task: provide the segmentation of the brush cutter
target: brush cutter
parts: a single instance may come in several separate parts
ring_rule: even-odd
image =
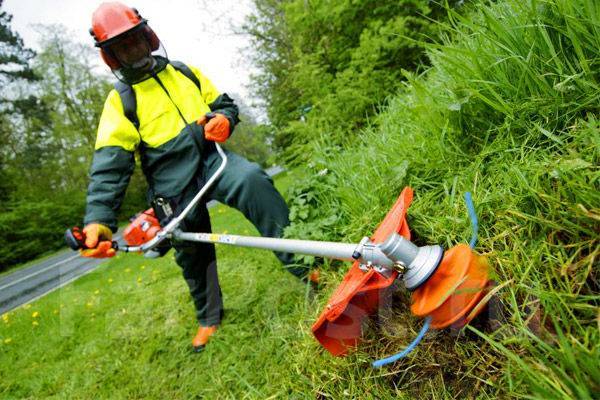
[[[127,228],[123,236],[128,245],[124,246],[112,245],[120,251],[153,254],[159,246],[169,239],[247,247],[314,256],[353,262],[343,281],[330,298],[325,309],[312,327],[316,339],[333,355],[343,355],[360,341],[363,320],[377,311],[385,291],[400,277],[408,291],[412,291],[412,313],[420,317],[429,317],[432,327],[440,329],[450,326],[459,327],[469,322],[482,308],[481,300],[488,285],[488,265],[485,258],[476,254],[466,245],[459,245],[447,251],[438,245],[418,246],[410,241],[411,234],[406,221],[406,213],[413,197],[413,189],[405,188],[390,211],[371,237],[364,237],[359,243],[341,243],[181,231],[178,226],[220,176],[227,163],[227,157],[219,145],[215,144],[222,161],[220,167],[179,215],[175,216],[162,228],[151,209],[139,214]],[[85,241],[80,230],[68,230],[65,236],[70,248],[81,249]]]

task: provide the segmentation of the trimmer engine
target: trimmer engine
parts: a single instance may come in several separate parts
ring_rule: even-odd
[[[123,236],[124,239],[129,246],[140,246],[154,238],[161,229],[160,223],[155,216],[154,210],[151,208],[138,214],[132,218],[131,222],[124,231]]]

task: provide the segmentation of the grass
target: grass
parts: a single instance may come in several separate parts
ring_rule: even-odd
[[[218,334],[201,355],[190,352],[190,340],[195,331],[193,307],[186,286],[170,253],[158,260],[148,260],[135,255],[121,254],[98,267],[95,271],[35,302],[3,315],[0,324],[0,397],[8,399],[25,398],[114,399],[137,398],[229,398],[233,399],[300,398],[389,398],[395,393],[383,371],[373,371],[369,365],[370,358],[360,351],[346,358],[334,358],[325,353],[312,336],[310,328],[320,311],[320,307],[341,277],[340,273],[328,273],[326,281],[332,284],[322,293],[311,295],[307,287],[285,272],[272,254],[264,251],[218,246],[219,269],[227,315]],[[257,234],[239,212],[220,205],[211,210],[214,231],[244,234]],[[294,176],[278,177],[278,185],[288,185]]]

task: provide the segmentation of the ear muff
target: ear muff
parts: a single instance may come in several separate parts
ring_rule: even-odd
[[[144,19],[136,8],[132,8],[132,9],[140,20],[144,25],[143,29],[144,35],[149,44],[151,51],[157,51],[160,45],[160,41],[158,37],[155,33],[147,24],[146,20]]]
[[[143,29],[144,35],[150,47],[151,51],[157,51],[160,45],[160,41],[158,37],[152,29],[147,25],[145,25]]]
[[[103,49],[100,49],[100,53],[101,57],[105,63],[109,66],[111,70],[116,70],[120,68],[121,68],[121,64],[118,60],[118,59],[114,57],[107,51]]]
[[[91,35],[94,40],[94,43],[97,47],[98,43],[98,39],[94,32],[93,28],[89,28],[89,31],[88,31],[90,35]]]

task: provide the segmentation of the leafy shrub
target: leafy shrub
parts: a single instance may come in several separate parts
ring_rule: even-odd
[[[65,193],[56,193],[52,196],[37,199],[25,198],[10,203],[1,211],[0,220],[0,271],[4,270],[13,265],[31,260],[42,254],[65,247],[64,233],[67,228],[77,225],[81,226],[85,210],[85,188]],[[127,221],[129,217],[148,207],[146,200],[146,184],[143,176],[138,170],[131,181],[119,214],[119,220],[123,222]]]
[[[256,81],[256,90],[265,100],[270,120],[276,128],[275,144],[280,153],[279,157],[290,164],[305,162],[313,151],[311,144],[323,134],[330,145],[334,146],[354,139],[358,130],[368,125],[369,118],[375,114],[388,96],[397,91],[403,79],[402,69],[415,70],[427,61],[422,43],[438,36],[440,30],[435,21],[446,19],[446,10],[438,3],[425,0],[378,1],[372,0],[315,1],[295,0],[276,2],[268,0],[254,0],[256,11],[248,20],[245,29],[253,41],[255,63],[260,69]]]
[[[18,263],[27,261],[50,250],[57,249],[64,246],[64,233],[66,228],[81,220],[84,210],[83,196],[76,197],[76,193],[71,198],[53,199],[41,199],[37,201],[23,201],[10,206],[0,214],[0,243],[4,243],[0,249],[0,270],[3,270],[9,266]]]

